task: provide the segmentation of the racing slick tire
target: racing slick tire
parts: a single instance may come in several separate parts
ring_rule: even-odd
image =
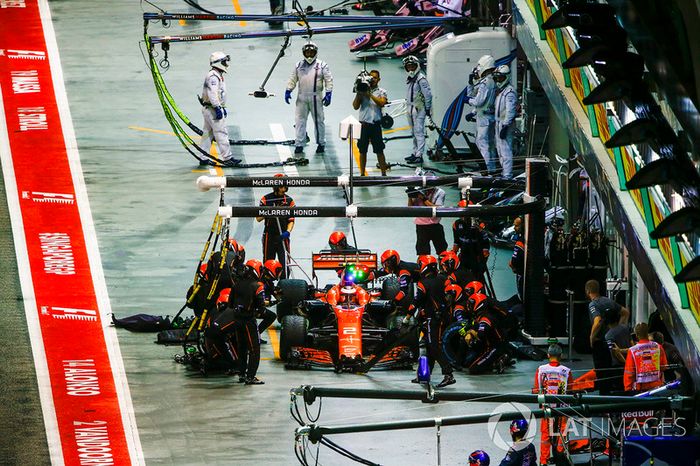
[[[301,316],[295,315],[286,315],[281,320],[280,346],[279,353],[281,361],[287,361],[291,348],[297,346],[304,346],[305,342],[308,323],[307,319]]]
[[[382,287],[380,299],[383,300],[392,300],[400,290],[400,286],[398,280],[395,276],[391,276],[393,277],[388,278],[382,282]]]
[[[463,370],[463,363],[468,350],[463,338],[459,333],[463,326],[462,322],[454,322],[446,328],[443,334],[441,343],[443,352],[447,360],[452,367],[457,370]]]
[[[307,284],[304,280],[298,279],[283,279],[279,281],[277,286],[280,291],[279,301],[276,306],[277,318],[281,323],[283,318],[288,315],[295,314],[295,310],[300,302],[306,298],[307,294]]]
[[[380,297],[381,300],[393,300],[396,295],[401,291],[399,282],[397,277],[391,276],[382,282],[382,289]],[[412,303],[414,292],[414,284],[410,282],[407,295],[402,300],[399,305],[405,310]]]

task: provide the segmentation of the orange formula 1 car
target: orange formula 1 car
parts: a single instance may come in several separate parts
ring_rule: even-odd
[[[307,369],[315,367],[333,368],[336,372],[366,372],[372,367],[399,369],[411,369],[413,362],[417,359],[418,347],[417,333],[414,329],[401,327],[400,318],[395,316],[393,302],[389,299],[382,299],[382,291],[368,288],[366,284],[374,278],[372,272],[376,265],[376,254],[368,253],[375,260],[357,260],[359,253],[355,252],[346,263],[333,262],[333,268],[338,271],[339,283],[314,292],[313,299],[302,299],[291,313],[281,317],[280,356],[286,363],[286,368]],[[314,253],[314,271],[323,268],[324,259]],[[389,291],[391,287],[384,286],[384,292]],[[324,254],[338,256],[337,252]]]

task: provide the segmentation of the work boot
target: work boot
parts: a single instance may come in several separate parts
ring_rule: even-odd
[[[256,377],[249,377],[245,379],[245,385],[261,385],[265,383],[265,382],[261,380]]]
[[[324,145],[318,145],[316,149],[316,154],[323,154],[325,151],[325,149]]]
[[[202,166],[211,166],[215,165],[215,162],[211,161],[213,160],[205,159],[199,159],[199,165]]]
[[[415,158],[415,156],[416,155],[413,154],[409,155],[410,156],[404,158],[404,160],[408,161]]]
[[[260,344],[266,344],[268,343],[267,340],[265,340],[261,338],[260,339]]]
[[[419,156],[413,156],[412,158],[408,159],[406,159],[406,162],[410,164],[422,164],[423,162],[423,158]]]
[[[446,374],[443,379],[440,383],[435,386],[438,388],[442,388],[456,383],[456,381],[452,374]]]
[[[221,165],[225,167],[235,167],[239,165],[242,161],[241,159],[231,158],[221,161]]]
[[[294,152],[294,154],[302,154],[304,152],[304,148],[301,146],[296,146]]]
[[[420,381],[418,377],[416,377],[410,381],[412,382],[410,383],[420,383]]]
[[[238,383],[245,383],[246,381],[246,377],[244,375],[240,375],[238,379]]]

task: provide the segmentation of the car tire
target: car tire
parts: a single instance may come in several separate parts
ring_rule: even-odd
[[[282,322],[283,317],[293,314],[301,301],[303,301],[307,296],[307,284],[304,280],[298,279],[283,279],[278,282],[277,286],[280,291],[279,301],[276,306],[277,317],[278,321]]]
[[[467,346],[462,337],[458,334],[463,325],[459,322],[454,322],[446,328],[443,334],[441,344],[443,353],[446,359],[453,368],[457,370],[463,370],[462,364],[464,361],[459,359],[463,359],[467,352],[464,347]],[[460,348],[465,353],[460,355]]]
[[[296,346],[303,346],[306,340],[306,336],[308,324],[307,319],[301,316],[295,315],[287,315],[282,318],[281,323],[280,345],[279,354],[281,360],[286,361],[292,348]]]
[[[399,280],[393,275],[382,282],[382,287],[380,299],[383,300],[393,300],[396,295],[400,290]]]

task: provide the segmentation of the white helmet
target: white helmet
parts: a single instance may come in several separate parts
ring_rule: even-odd
[[[501,88],[507,85],[510,79],[510,67],[507,65],[499,65],[495,70],[493,74],[496,85]]]
[[[420,62],[418,58],[412,55],[409,55],[403,59],[403,65],[405,70],[408,65],[416,65],[415,70],[406,70],[409,78],[415,77],[420,70]]]
[[[483,77],[484,72],[495,67],[495,62],[494,58],[490,55],[483,55],[478,61],[476,66],[477,72],[478,70],[479,77]]]
[[[314,42],[310,41],[303,45],[302,50],[302,54],[303,54],[306,61],[310,64],[314,62],[316,58],[318,50],[317,46]],[[306,57],[306,53],[307,51],[312,51],[313,53],[314,54],[310,57]]]
[[[226,72],[229,66],[230,56],[220,51],[215,51],[210,56],[210,64],[212,68],[215,68],[223,72]]]

